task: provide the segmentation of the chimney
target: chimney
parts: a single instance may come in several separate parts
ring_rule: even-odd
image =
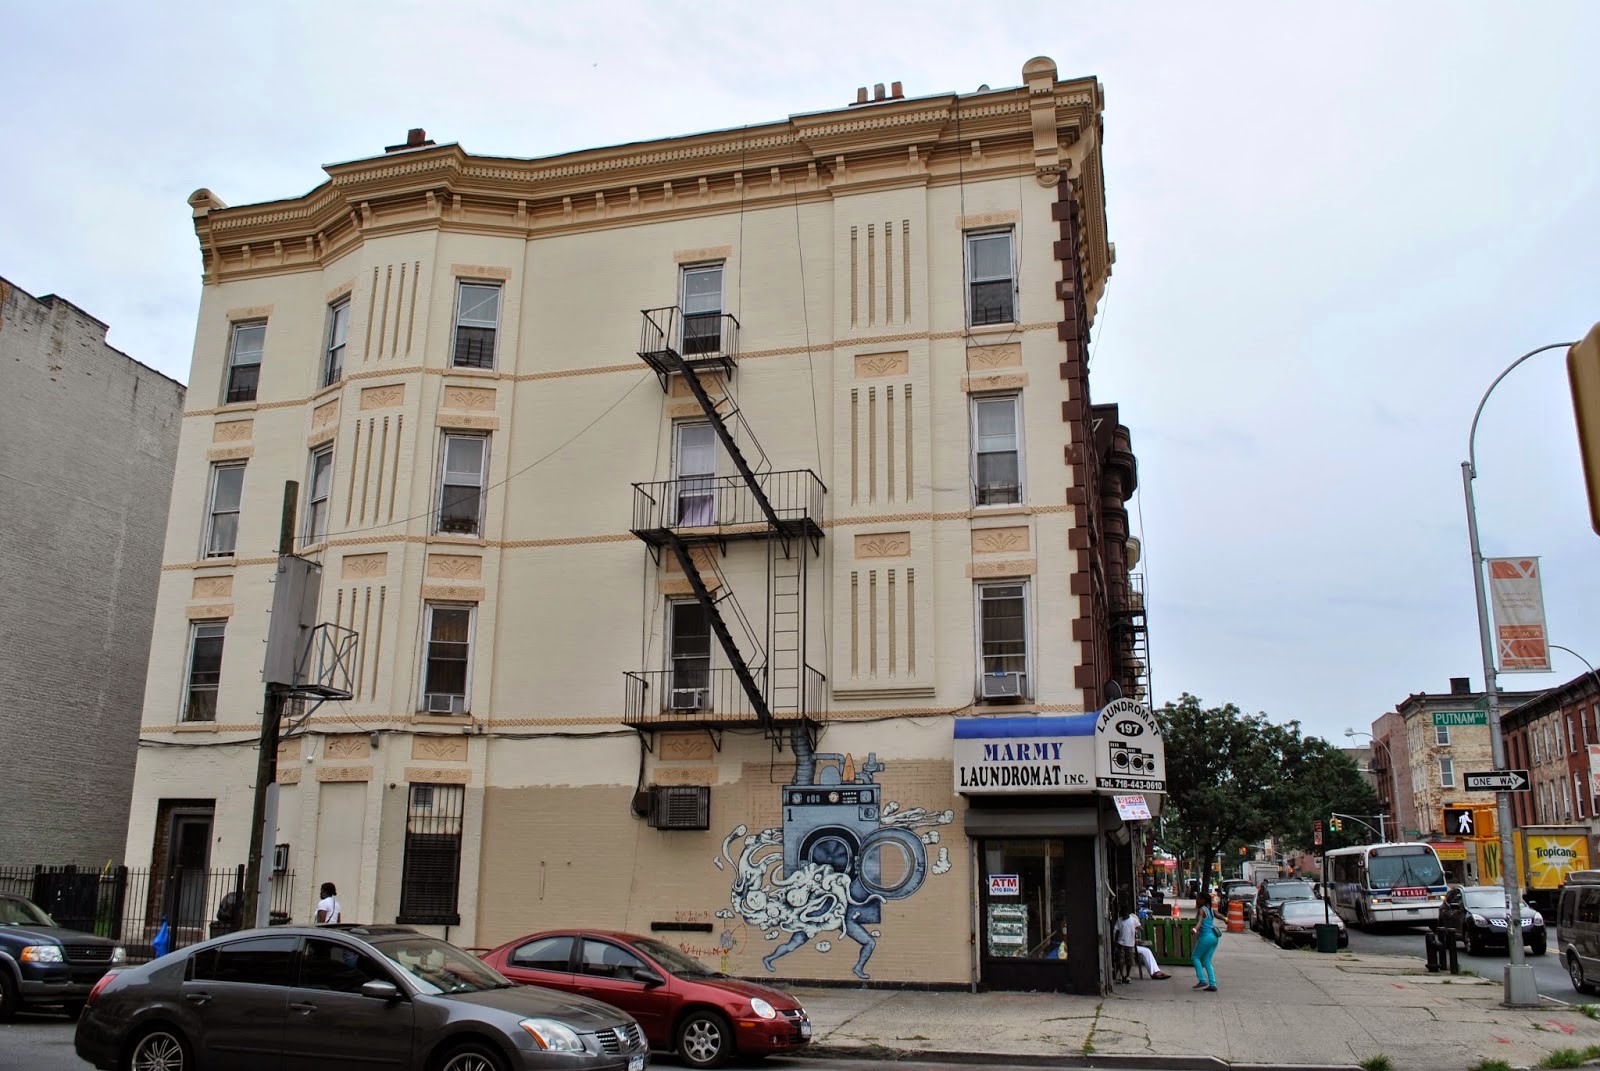
[[[854,103],[858,105],[867,103],[868,99],[867,86],[858,87],[856,100]]]
[[[873,97],[874,101],[882,101],[886,99],[886,93],[884,83],[876,83],[874,86],[874,92]]]
[[[1450,695],[1468,695],[1472,694],[1471,681],[1469,677],[1452,677],[1450,680]]]
[[[432,140],[427,139],[426,132],[423,128],[412,128],[408,130],[406,141],[402,144],[386,146],[384,152],[391,153],[431,146],[437,144]]]
[[[887,90],[884,83],[877,83],[873,85],[870,99],[867,86],[858,87],[855,101],[849,106],[856,106],[904,99],[903,84],[898,81],[894,81]]]

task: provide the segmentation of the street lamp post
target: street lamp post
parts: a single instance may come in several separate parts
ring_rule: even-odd
[[[1387,740],[1381,740],[1369,732],[1347,728],[1343,734],[1348,738],[1360,735],[1368,736],[1374,746],[1374,752],[1382,750],[1386,757],[1386,771],[1389,777],[1389,792],[1379,794],[1379,802],[1385,813],[1376,816],[1380,824],[1380,841],[1386,842],[1385,820],[1387,816],[1387,809],[1391,806],[1394,795],[1393,784],[1392,754]]]
[[[1478,404],[1469,430],[1468,459],[1461,464],[1485,688],[1485,696],[1493,762],[1497,771],[1506,769],[1506,752],[1500,718],[1495,658],[1487,605],[1483,557],[1480,547],[1473,483],[1476,476],[1475,434],[1483,409],[1491,393],[1511,371],[1533,356],[1551,350],[1571,348],[1575,343],[1565,342],[1538,347],[1518,358],[1493,381]],[[1537,1005],[1539,1001],[1533,968],[1525,962],[1522,942],[1514,939],[1509,942],[1509,961],[1504,973],[1504,1003],[1511,1006]],[[1520,900],[1511,826],[1511,796],[1503,791],[1496,794],[1503,883],[1508,906],[1517,918]]]

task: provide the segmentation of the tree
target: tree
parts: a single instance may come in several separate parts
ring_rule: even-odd
[[[1198,698],[1185,692],[1176,703],[1169,702],[1155,712],[1165,738],[1168,800],[1178,816],[1168,824],[1169,840],[1175,829],[1183,844],[1201,860],[1202,895],[1210,888],[1212,863],[1218,853],[1229,844],[1259,840],[1286,826],[1287,810],[1283,789],[1285,766],[1298,749],[1298,732],[1291,733],[1267,720],[1263,714],[1247,715],[1231,703],[1218,707],[1204,707]]]
[[[1334,832],[1327,821],[1334,811],[1349,815],[1370,816],[1378,812],[1379,804],[1375,793],[1348,754],[1320,737],[1300,737],[1297,723],[1290,723],[1293,730],[1292,748],[1284,767],[1287,814],[1281,833],[1286,844],[1292,848],[1324,851],[1331,847],[1372,842],[1378,839],[1376,828],[1370,830],[1359,823],[1347,821],[1343,832]],[[1320,849],[1314,844],[1313,823],[1320,819],[1324,824],[1324,842]]]

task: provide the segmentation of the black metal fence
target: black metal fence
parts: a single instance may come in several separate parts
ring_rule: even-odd
[[[245,869],[242,864],[231,869],[215,870],[179,867],[168,870],[121,867],[98,869],[73,866],[0,866],[0,892],[27,897],[54,918],[60,926],[118,940],[125,945],[133,962],[153,958],[153,944],[164,922],[168,926],[172,950],[239,928]],[[273,924],[289,923],[294,883],[293,871],[274,873],[271,917]]]
[[[728,726],[757,725],[755,713],[741,682],[731,668],[625,672],[625,725],[654,727],[717,725]],[[827,678],[808,664],[797,674],[791,671],[789,677],[798,677],[797,684],[787,684],[784,698],[772,693],[778,690],[768,684],[770,710],[774,722],[789,723],[803,720],[822,709]],[[752,669],[758,683],[767,681],[764,667]]]
[[[634,484],[632,532],[648,533],[666,529],[700,529],[719,538],[760,537],[767,533],[769,522],[749,485],[739,476],[699,476]],[[826,487],[812,470],[786,470],[756,474],[757,482],[781,523],[788,531],[820,535]]]

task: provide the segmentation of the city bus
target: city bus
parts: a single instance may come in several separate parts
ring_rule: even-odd
[[[1435,848],[1426,843],[1379,843],[1333,850],[1324,854],[1324,893],[1336,912],[1348,924],[1368,929],[1384,925],[1409,925],[1436,922],[1448,886]]]

